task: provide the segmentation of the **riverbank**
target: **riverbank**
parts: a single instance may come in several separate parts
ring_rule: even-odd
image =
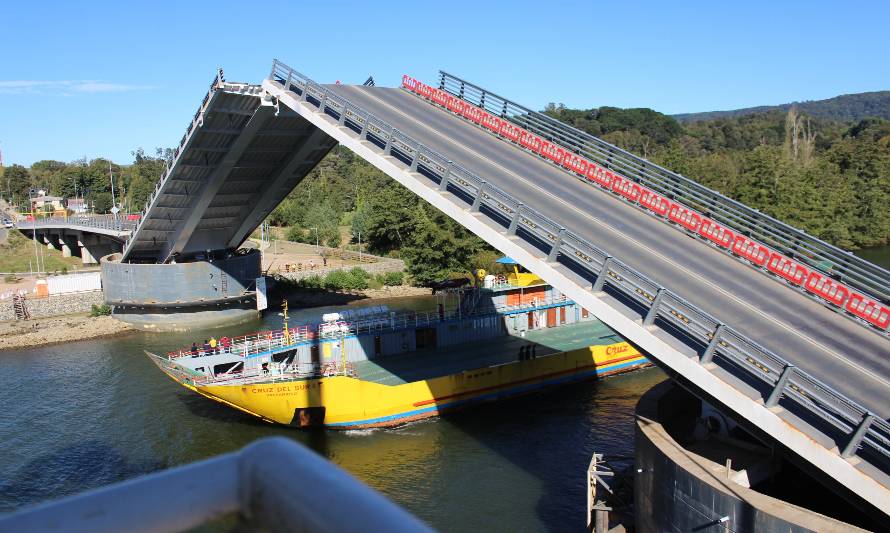
[[[321,289],[295,289],[276,296],[286,298],[291,308],[301,308],[343,305],[360,300],[388,299],[405,297],[428,296],[432,294],[432,289],[425,287],[416,287],[407,285],[399,286],[386,286],[376,289],[333,291]],[[272,301],[273,305],[280,303]]]
[[[94,339],[119,335],[138,330],[130,325],[108,316],[94,317],[82,313],[26,320],[0,322],[0,350],[30,348],[79,340]],[[428,288],[404,285],[391,287],[350,291],[330,291],[318,289],[297,289],[282,296],[288,299],[291,308],[306,308],[326,306],[344,305],[360,300],[387,299],[430,295],[432,290]],[[272,302],[274,307],[279,302]]]
[[[91,317],[86,314],[75,314],[44,318],[16,321],[0,322],[0,351],[9,349],[28,348],[88,339],[93,339],[121,335],[136,330],[130,325],[107,316]]]

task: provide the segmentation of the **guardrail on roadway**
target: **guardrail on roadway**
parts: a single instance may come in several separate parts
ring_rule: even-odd
[[[33,221],[25,220],[19,220],[16,226],[20,229],[38,229],[42,227],[63,225],[68,226],[75,226],[113,231],[124,232],[132,231],[138,223],[138,221],[127,219],[127,215],[100,215],[80,216],[76,215],[67,217],[41,217]]]
[[[777,406],[783,396],[829,427],[846,441],[841,453],[844,458],[856,455],[885,472],[890,464],[890,423],[874,415],[858,404],[771,352],[626,265],[607,251],[600,249],[451,160],[423,145],[385,121],[275,59],[269,77],[335,120],[415,171],[437,183],[440,190],[452,192],[473,210],[487,216],[511,234],[522,237],[534,246],[548,250],[549,261],[557,261],[561,257],[593,280],[589,290],[610,292],[644,310],[644,325],[653,324],[656,319],[684,334],[695,348],[703,347],[699,360],[702,365],[713,363],[737,375],[739,369],[747,382],[757,384],[764,390],[764,402],[769,407]]]
[[[747,236],[852,286],[872,294],[885,303],[890,303],[890,272],[882,268],[704,186],[684,176],[675,173],[580,130],[488,91],[470,82],[440,70],[440,89],[498,116],[514,122],[524,128],[590,159],[606,168],[620,173],[664,196],[682,203]]]

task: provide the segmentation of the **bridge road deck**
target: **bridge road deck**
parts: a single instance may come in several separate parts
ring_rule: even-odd
[[[603,191],[584,182],[510,143],[496,138],[468,122],[399,89],[350,86],[328,86],[418,140],[570,229],[734,328],[885,419],[890,418],[890,341],[732,258],[700,240],[694,239]]]

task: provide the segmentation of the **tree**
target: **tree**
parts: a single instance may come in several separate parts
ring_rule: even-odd
[[[3,178],[6,191],[11,194],[13,203],[18,204],[26,204],[29,196],[29,191],[32,185],[31,177],[27,168],[17,164],[4,168]]]
[[[100,193],[93,195],[93,208],[96,213],[105,213],[109,212],[113,205],[112,198],[110,192],[100,192]]]
[[[351,231],[354,241],[358,238],[363,238],[367,241],[367,232],[369,224],[369,216],[367,202],[360,201],[357,205],[356,209],[352,216],[351,223]]]
[[[402,255],[406,262],[407,269],[416,284],[428,286],[437,281],[450,278],[455,273],[466,274],[474,270],[476,266],[473,261],[479,251],[485,247],[483,242],[442,213],[424,204],[418,205],[412,210],[413,230],[410,236],[410,243],[402,248]]]

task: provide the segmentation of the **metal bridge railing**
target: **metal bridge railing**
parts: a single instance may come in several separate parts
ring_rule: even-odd
[[[437,184],[440,190],[447,190],[468,204],[471,210],[479,212],[503,227],[505,232],[520,236],[533,245],[548,252],[548,257],[555,261],[560,256],[581,269],[592,280],[591,291],[606,291],[634,302],[643,309],[643,323],[649,325],[659,320],[676,328],[689,338],[688,343],[695,348],[703,348],[699,360],[701,364],[713,363],[750,381],[762,383],[761,391],[767,406],[774,406],[784,397],[838,431],[833,436],[844,443],[842,453],[844,457],[856,455],[886,472],[890,466],[890,423],[875,416],[863,407],[743,335],[677,295],[637,272],[607,252],[595,246],[444,156],[406,135],[387,122],[275,59],[269,77],[343,126],[377,146],[386,155],[391,156]]]
[[[885,303],[890,303],[890,272],[882,268],[691,180],[546,115],[536,112],[453,75],[440,71],[440,89],[498,116],[512,121],[526,129],[573,151],[608,169],[613,170],[668,198],[673,199],[701,212],[717,221],[814,268],[834,276],[841,281],[875,296]]]
[[[148,196],[143,210],[141,214],[139,222],[123,246],[123,257],[127,256],[141,226],[145,223],[147,216],[155,206],[156,201],[165,184],[169,179],[178,161],[185,151],[186,146],[197,129],[203,125],[204,114],[208,108],[216,91],[224,81],[223,70],[219,69],[211,84],[208,91],[181,139],[179,144],[166,164],[164,172],[156,184],[154,189]]]
[[[33,221],[21,220],[16,224],[19,229],[38,229],[42,227],[61,225],[75,226],[124,232],[132,231],[137,226],[137,221],[131,220],[127,220],[126,215],[76,215],[67,217],[40,217]]]
[[[201,461],[165,470],[0,516],[0,531],[69,531],[153,533],[191,530],[234,514],[239,516],[242,523],[237,529],[272,531],[337,532],[379,531],[396,532],[430,532],[429,527],[400,507],[333,464],[297,442],[283,437],[273,437],[258,440],[240,450]]]
[[[125,257],[129,254],[130,248],[143,224],[154,207],[159,196],[166,183],[170,178],[191,139],[198,130],[203,125],[204,117],[212,102],[213,97],[219,90],[239,93],[258,94],[258,87],[250,84],[227,82],[224,77],[222,69],[218,69],[216,76],[213,80],[207,93],[171,157],[167,162],[164,172],[153,190],[148,196],[139,220],[123,247],[123,256]]]

